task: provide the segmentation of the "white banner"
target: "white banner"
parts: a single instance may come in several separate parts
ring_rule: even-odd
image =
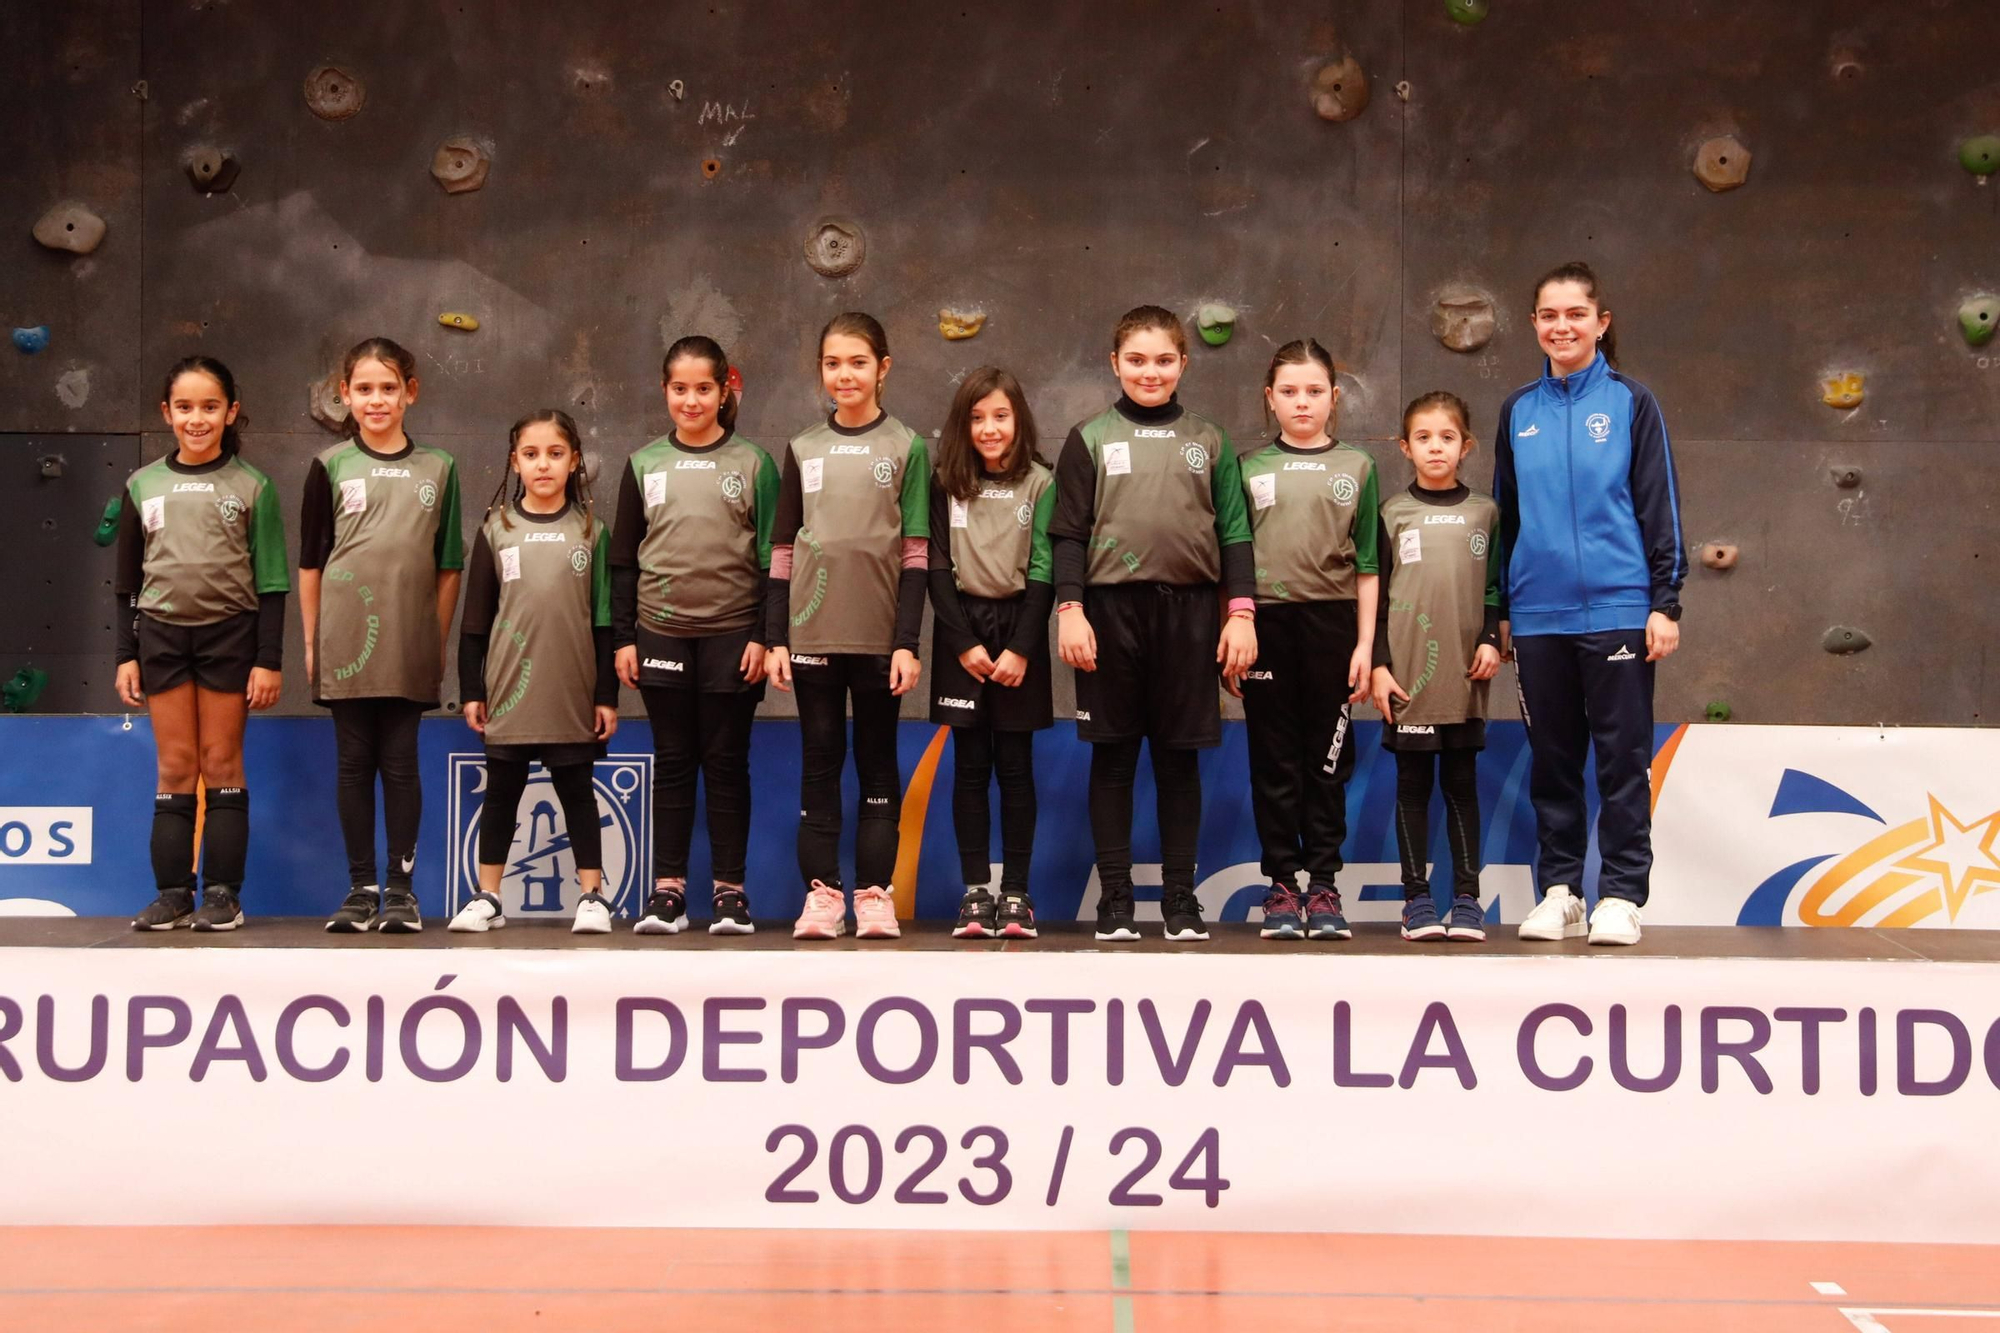
[[[1989,1145],[2000,1098],[2000,969],[1977,965],[1577,957],[1257,955],[547,951],[477,948],[430,951],[8,949],[0,953],[0,1225],[344,1223],[1033,1229],[1160,1228],[2000,1243],[2000,1156]]]

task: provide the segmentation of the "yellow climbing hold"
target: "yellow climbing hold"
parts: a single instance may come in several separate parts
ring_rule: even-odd
[[[1864,398],[1865,379],[1862,374],[1849,372],[1824,380],[1822,400],[1828,406],[1844,410],[1854,409],[1860,406]]]
[[[446,312],[439,315],[438,321],[442,326],[468,332],[475,331],[481,326],[478,318],[469,314],[454,312]]]
[[[972,338],[982,330],[987,317],[985,311],[944,308],[939,310],[939,330],[946,340],[963,340]]]

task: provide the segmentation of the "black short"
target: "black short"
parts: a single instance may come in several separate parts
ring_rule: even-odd
[[[751,628],[712,636],[684,637],[658,634],[641,625],[636,632],[640,688],[690,688],[704,694],[732,694],[752,691],[761,699],[765,687],[761,679],[755,684],[745,683],[741,670],[742,655],[754,632]]]
[[[248,611],[208,625],[170,625],[142,612],[138,618],[139,660],[142,689],[150,694],[171,690],[191,680],[201,689],[238,694],[246,689],[257,653],[257,611]]]
[[[815,685],[840,686],[855,691],[876,690],[887,691],[890,687],[889,676],[892,655],[848,653],[824,654],[794,654],[790,658],[794,675]]]
[[[528,763],[539,762],[549,769],[592,763],[608,755],[608,745],[601,741],[498,744],[489,742],[484,745],[484,752],[489,759]]]
[[[1146,582],[1086,587],[1083,610],[1096,636],[1097,670],[1075,674],[1078,736],[1091,743],[1143,739],[1173,749],[1211,748],[1221,743],[1219,672],[1216,656],[1222,616],[1215,585],[1177,586]]]
[[[1401,726],[1384,722],[1382,746],[1390,751],[1419,752],[1450,750],[1484,750],[1486,721],[1476,718],[1455,723],[1426,726]]]
[[[957,659],[938,650],[931,665],[930,721],[952,727],[983,726],[999,732],[1025,732],[1048,728],[1053,722],[1052,677],[1046,634],[1036,635],[1035,646],[1027,654],[1024,681],[1011,687],[978,680],[965,671]],[[996,661],[1015,633],[1023,599],[989,599],[960,594],[961,609],[976,636]]]

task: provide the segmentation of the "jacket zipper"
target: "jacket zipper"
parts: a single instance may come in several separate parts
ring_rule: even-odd
[[[1584,585],[1585,575],[1581,549],[1580,522],[1575,484],[1573,418],[1574,397],[1569,376],[1561,380],[1565,409],[1565,421],[1564,438],[1569,487],[1569,500],[1572,513],[1572,534],[1579,605],[1588,624],[1588,605]]]

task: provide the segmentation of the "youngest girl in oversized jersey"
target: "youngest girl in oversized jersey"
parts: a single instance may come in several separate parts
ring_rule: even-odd
[[[1376,623],[1373,674],[1373,700],[1385,719],[1383,744],[1397,756],[1396,824],[1404,894],[1402,935],[1405,940],[1484,940],[1479,898],[1480,856],[1476,756],[1484,746],[1487,685],[1499,669],[1498,507],[1492,498],[1472,491],[1458,479],[1459,463],[1474,446],[1465,402],[1448,392],[1432,392],[1413,401],[1404,411],[1401,446],[1417,475],[1410,487],[1383,499],[1378,550],[1384,584]],[[1439,918],[1428,875],[1428,817],[1434,774],[1443,794],[1453,866],[1454,899],[1447,921]]]
[[[602,895],[601,829],[592,766],[617,726],[617,680],[613,667],[608,530],[594,518],[579,433],[567,413],[543,409],[519,420],[510,431],[509,469],[516,479],[513,495],[503,500],[507,477],[485,515],[468,567],[458,657],[465,721],[485,739],[487,785],[478,834],[478,890],[449,923],[453,931],[484,931],[505,925],[500,890],[532,761],[542,762],[561,807],[582,892],[573,923],[574,933],[608,933],[611,906]]]
[[[1051,472],[1036,459],[1036,433],[1024,392],[1013,374],[983,366],[964,377],[942,433],[931,497],[929,576],[934,619],[931,719],[953,728],[955,774],[953,812],[965,890],[954,935],[961,938],[1037,936],[1028,877],[1036,823],[1032,736],[1054,720],[1046,627],[1054,595],[1048,526],[1055,499]],[[997,901],[991,892],[989,787],[997,769],[1001,798],[1003,865]]]

